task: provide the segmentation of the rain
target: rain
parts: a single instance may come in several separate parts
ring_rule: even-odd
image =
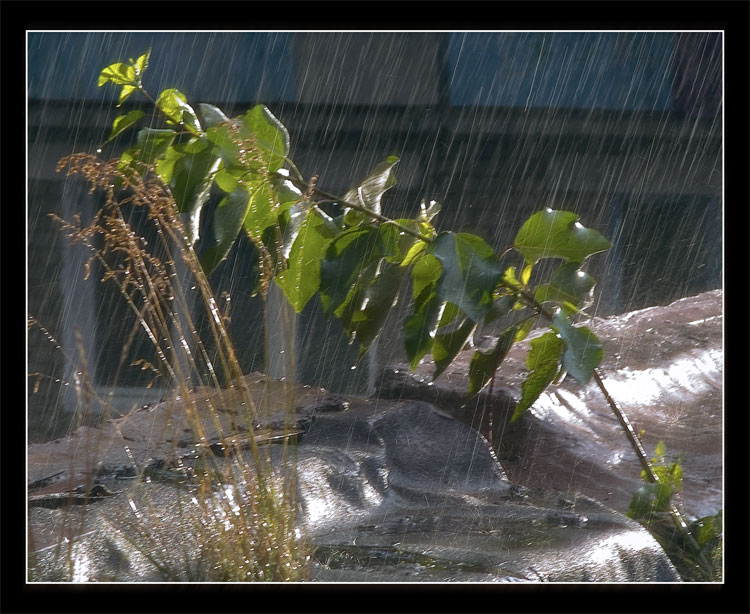
[[[723,367],[722,32],[283,32],[86,32],[32,31],[27,33],[28,115],[28,440],[33,448],[28,471],[42,484],[49,442],[80,437],[175,395],[148,367],[159,362],[152,343],[119,293],[99,280],[103,273],[95,263],[84,280],[92,249],[67,237],[59,220],[89,224],[105,200],[80,177],[55,171],[61,157],[84,151],[111,160],[136,142],[137,128],[107,142],[114,118],[136,108],[146,112],[143,127],[164,127],[151,103],[135,94],[117,109],[119,88],[96,85],[102,67],[151,52],[143,83],[153,97],[166,88],[180,89],[194,107],[207,102],[234,118],[261,103],[290,131],[290,158],[305,178],[327,193],[342,196],[389,156],[397,156],[396,183],[382,198],[382,213],[391,219],[416,218],[421,202],[440,202],[435,229],[478,235],[499,255],[509,248],[525,219],[544,208],[571,211],[613,243],[611,250],[591,256],[585,269],[598,281],[584,320],[604,342],[606,386],[637,425],[649,454],[662,439],[675,458],[684,452],[684,501],[689,519],[713,516],[722,509]],[[259,278],[258,251],[243,235],[209,278],[219,317],[227,326],[241,371],[298,386],[310,407],[324,396],[327,409],[298,428],[313,446],[336,440],[351,455],[317,464],[301,452],[299,497],[308,516],[300,524],[318,539],[312,574],[320,582],[535,581],[532,573],[481,549],[482,534],[501,549],[503,525],[486,509],[500,504],[485,492],[505,492],[507,485],[554,490],[574,507],[564,518],[586,539],[590,518],[622,523],[631,497],[642,482],[631,448],[595,387],[564,383],[544,394],[528,413],[527,432],[508,425],[507,410],[481,414],[481,407],[519,394],[525,371],[524,355],[512,352],[475,405],[461,403],[472,353],[489,345],[503,330],[499,324],[483,326],[449,369],[433,383],[430,356],[411,375],[401,330],[413,300],[405,285],[376,340],[361,360],[339,319],[326,317],[317,296],[297,315],[274,284],[263,301],[254,289]],[[607,569],[617,548],[630,548],[668,582],[673,569],[656,542],[630,520],[626,530],[603,537],[614,545],[591,554],[592,569]],[[185,313],[175,326],[203,337],[212,330],[212,315],[199,310],[200,287],[186,282]],[[368,465],[363,422],[336,422],[358,410],[385,451]],[[411,489],[423,490],[435,513],[400,502],[389,507],[391,492]],[[215,495],[222,517],[232,516],[246,496],[230,485]],[[143,211],[132,210],[127,221],[148,244],[160,241]],[[423,476],[409,474],[408,450],[393,451],[411,436],[421,441],[413,455],[435,460],[431,465],[413,461]],[[98,575],[83,543],[72,579],[87,582]],[[559,560],[539,557],[537,580],[578,581],[558,574]],[[200,222],[203,236],[220,198],[212,192]],[[648,574],[631,579],[621,568],[597,581],[649,581]],[[531,283],[540,283],[552,270],[552,263],[535,268]],[[477,510],[462,529],[459,500]],[[437,454],[439,445],[457,447],[451,453],[458,470]],[[176,278],[188,282],[189,266],[175,257]],[[411,422],[387,412],[400,401]],[[455,425],[455,437],[439,436],[443,424]],[[335,527],[340,519],[360,519],[348,530]],[[133,432],[146,437],[147,426],[133,423]],[[567,556],[561,536],[550,542]],[[530,518],[546,506],[535,500]],[[189,356],[199,352],[182,338]],[[334,434],[318,434],[326,423]],[[446,488],[438,493],[432,476]]]

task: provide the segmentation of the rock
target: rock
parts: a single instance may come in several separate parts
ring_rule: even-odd
[[[675,301],[671,305],[653,307],[617,316],[583,323],[593,329],[604,345],[604,356],[600,368],[606,387],[632,422],[636,431],[644,430],[642,441],[647,452],[652,454],[659,440],[665,441],[671,458],[685,453],[682,463],[684,472],[682,497],[687,513],[695,518],[716,514],[722,505],[723,424],[722,417],[723,352],[721,291],[713,291]],[[464,407],[468,368],[474,350],[464,351],[435,383],[430,380],[434,365],[426,359],[412,375],[404,365],[394,365],[385,371],[380,396],[396,399],[421,397],[482,432],[493,444],[493,448],[512,482],[529,486],[582,492],[620,511],[627,511],[633,493],[642,485],[639,464],[609,406],[594,382],[584,388],[568,377],[558,386],[547,390],[516,424],[508,423],[525,375],[525,359],[529,343],[538,333],[513,348],[498,371],[492,395],[487,387],[479,397]],[[488,338],[483,341],[489,347],[494,339]]]
[[[678,575],[657,543],[642,527],[588,497],[514,487],[508,481],[485,439],[475,430],[424,402],[385,402],[381,400],[351,398],[347,410],[319,413],[300,436],[296,448],[300,530],[314,550],[309,579],[316,581],[679,581]],[[32,576],[35,580],[58,580],[70,578],[87,581],[160,581],[165,577],[146,555],[168,560],[168,568],[177,569],[201,558],[198,525],[197,510],[181,485],[154,479],[149,483],[110,477],[109,483],[119,483],[119,495],[99,499],[91,505],[54,509],[31,507],[29,526],[33,543]],[[142,527],[158,534],[159,552],[145,552],[132,544]],[[73,545],[70,568],[52,542],[43,547],[43,542],[67,534]],[[275,466],[282,472],[283,446],[270,445]],[[158,510],[159,523],[149,523],[143,510]],[[250,454],[230,459],[251,464]],[[189,569],[183,569],[182,579],[189,579]]]

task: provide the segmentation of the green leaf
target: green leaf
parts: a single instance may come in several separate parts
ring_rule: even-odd
[[[199,103],[199,108],[204,121],[206,128],[211,128],[230,121],[228,117],[216,106],[204,103]]]
[[[176,137],[174,130],[166,129],[160,130],[148,128],[144,128],[138,132],[136,144],[134,147],[128,149],[121,158],[121,162],[117,167],[121,169],[128,166],[133,167],[133,162],[137,162],[147,165],[151,165],[157,160],[163,158]]]
[[[288,261],[288,268],[276,276],[275,280],[297,313],[301,312],[305,305],[319,289],[321,280],[321,263],[331,242],[325,218],[316,208],[310,208],[301,224],[291,248]]]
[[[262,234],[264,230],[275,223],[279,214],[278,205],[278,199],[274,188],[267,182],[252,186],[250,202],[248,210],[244,222],[244,228],[250,236],[255,242],[261,241]]]
[[[230,194],[221,200],[213,216],[213,229],[215,244],[207,249],[201,259],[201,264],[206,274],[210,274],[227,256],[241,229],[249,208],[250,196],[245,189],[239,187]]]
[[[140,110],[133,110],[125,115],[119,116],[113,121],[112,130],[106,142],[111,141],[142,118],[146,114]]]
[[[416,230],[416,224],[414,220],[402,219],[393,220],[394,223],[385,222],[379,225],[379,239],[388,262],[402,264],[408,253],[410,253],[415,243],[420,243],[424,246],[426,244],[400,229],[396,224]]]
[[[516,421],[538,398],[547,387],[555,378],[560,368],[560,360],[565,344],[555,333],[549,332],[531,341],[531,347],[527,356],[527,367],[532,371],[522,385],[522,395],[511,418],[511,422]]]
[[[595,279],[587,273],[580,270],[580,264],[576,262],[569,262],[556,269],[552,275],[549,283],[538,287],[535,293],[535,298],[541,303],[551,301],[562,305],[568,303],[576,309],[582,309],[590,305],[593,299],[593,289],[596,283]]]
[[[188,236],[188,241],[192,244],[199,239],[199,225],[201,209],[208,198],[214,174],[218,168],[219,161],[214,150],[206,140],[194,138],[186,143],[169,147],[164,158],[156,163],[156,170],[163,182],[169,186],[180,212],[184,214]]]
[[[440,262],[436,257],[429,253],[425,253],[417,259],[411,270],[411,274],[413,282],[413,296],[416,301],[426,287],[434,285],[440,279],[442,272],[442,266]]]
[[[401,263],[401,266],[406,267],[412,264],[418,260],[426,250],[428,246],[426,242],[420,241],[416,241],[408,250]],[[439,261],[438,264],[439,267]]]
[[[565,349],[562,360],[563,369],[573,377],[580,385],[587,385],[594,371],[603,357],[603,350],[600,340],[586,327],[574,327],[566,315],[562,312],[558,312],[554,317],[552,326],[559,334],[565,343]]]
[[[149,48],[145,53],[137,58],[133,64],[135,70],[136,76],[140,79],[145,71],[148,67],[149,59],[150,59],[151,49]]]
[[[451,363],[459,352],[463,349],[468,339],[476,327],[476,322],[464,317],[463,322],[451,332],[435,334],[434,341],[432,347],[432,355],[436,365],[436,369],[432,377],[433,380],[437,379]]]
[[[167,89],[161,92],[156,102],[156,106],[168,117],[168,123],[181,124],[189,131],[196,135],[201,135],[203,131],[196,114],[192,107],[188,104],[185,95],[177,89]]]
[[[137,79],[136,70],[134,66],[118,62],[105,67],[101,72],[98,78],[97,84],[99,88],[109,82],[117,85],[137,85]]]
[[[360,346],[359,359],[363,356],[380,331],[388,316],[398,296],[405,270],[396,264],[380,260],[376,273],[366,285],[363,292],[363,300],[359,302],[348,323],[345,322],[346,328],[352,342],[357,341]]]
[[[722,533],[722,512],[720,511],[714,516],[707,516],[694,521],[690,526],[690,531],[700,548],[706,545],[711,541],[721,537]]]
[[[522,226],[514,240],[514,248],[522,254],[527,264],[533,264],[543,258],[561,258],[566,261],[582,263],[589,255],[609,249],[612,245],[601,234],[580,224],[578,215],[571,212],[546,209],[532,215]]]
[[[129,98],[138,88],[134,86],[126,85],[122,87],[122,89],[118,101],[117,107],[120,107],[127,98]]]
[[[503,361],[513,344],[517,330],[517,326],[512,326],[505,330],[498,339],[495,347],[492,351],[484,352],[477,350],[473,355],[470,363],[469,372],[469,378],[468,397],[471,398],[478,394],[488,384]]]
[[[413,314],[406,319],[403,326],[405,347],[412,371],[416,368],[420,361],[431,349],[444,301],[438,297],[434,283],[425,287],[415,302]]]
[[[671,508],[672,489],[668,484],[660,483],[647,483],[640,487],[631,500],[630,506],[626,515],[636,520],[647,524],[652,522],[655,514],[660,513],[669,512]]]
[[[516,294],[508,294],[506,295],[502,295],[496,298],[492,304],[490,310],[486,315],[484,319],[484,324],[489,324],[499,318],[511,312],[517,300]]]
[[[373,227],[363,227],[344,232],[335,238],[328,248],[325,258],[321,264],[321,279],[320,284],[321,300],[325,313],[333,313],[346,302],[359,278],[361,271],[370,263],[380,258],[382,254],[376,249],[378,237],[377,229]]]
[[[257,144],[264,152],[263,157],[269,171],[274,172],[280,169],[289,153],[290,143],[289,133],[285,127],[271,112],[265,105],[257,105],[251,109],[241,118],[244,125],[253,135]]]
[[[492,302],[493,292],[502,275],[502,271],[491,248],[479,237],[470,234],[446,232],[439,234],[436,240],[431,244],[429,251],[442,263],[442,273],[438,285],[438,294],[443,300],[456,304],[473,321],[478,322],[489,312]]]
[[[420,221],[426,223],[430,223],[435,216],[440,212],[441,206],[439,202],[432,200],[427,203],[423,200],[420,204],[420,208],[419,217]]]
[[[391,169],[400,161],[396,156],[389,156],[386,161],[377,165],[358,186],[348,191],[343,197],[344,201],[360,205],[365,208],[378,214],[381,214],[381,200],[384,193],[391,187],[396,184],[396,179]],[[355,211],[351,212],[360,215],[364,215]]]

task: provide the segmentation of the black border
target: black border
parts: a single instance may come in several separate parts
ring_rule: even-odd
[[[0,301],[8,334],[2,343],[3,375],[13,374],[2,391],[2,461],[3,487],[0,491],[0,518],[2,522],[1,611],[6,612],[235,612],[248,611],[301,612],[494,611],[513,612],[750,612],[748,593],[748,452],[747,391],[734,397],[736,382],[746,383],[748,294],[748,249],[748,136],[748,75],[750,2],[669,2],[296,2],[26,2],[6,1],[0,4],[2,29],[2,169],[8,176],[2,185],[2,261],[6,265],[0,278],[8,301]],[[27,378],[17,350],[25,343],[19,294],[24,281],[19,274],[17,228],[24,224],[23,185],[17,178],[26,166],[22,156],[25,128],[23,53],[26,29],[96,30],[100,29],[273,30],[563,30],[725,30],[725,104],[725,268],[726,387],[726,524],[731,535],[725,546],[726,573],[724,585],[349,585],[25,585],[24,530],[23,498],[13,491],[26,488],[19,466],[23,457],[23,420],[14,388]]]

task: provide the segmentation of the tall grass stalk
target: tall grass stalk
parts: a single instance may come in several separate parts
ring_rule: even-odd
[[[134,522],[120,532],[167,578],[177,580],[215,581],[296,580],[304,577],[306,559],[295,532],[296,511],[293,446],[284,439],[282,469],[272,467],[270,447],[259,442],[253,431],[271,407],[257,407],[236,355],[227,327],[168,187],[145,169],[143,174],[118,171],[118,159],[106,162],[86,154],[75,154],[62,159],[57,169],[84,176],[92,188],[104,191],[105,203],[87,226],[76,216],[71,223],[56,217],[74,243],[82,243],[91,250],[85,277],[89,277],[96,262],[102,272],[101,281],[114,284],[154,349],[155,359],[136,361],[183,400],[182,406],[194,435],[197,454],[195,480],[178,503],[179,518],[164,518],[144,485],[144,499],[130,501]],[[128,222],[124,208],[143,209],[157,239],[149,242]],[[186,539],[181,557],[163,556],[170,547],[164,539],[177,525]],[[292,368],[286,379],[285,424],[292,425],[294,405]],[[224,456],[215,456],[206,429],[215,431],[224,447]],[[222,408],[242,409],[227,428],[218,417]],[[195,314],[200,310],[206,315],[207,333],[203,336]],[[133,330],[125,341],[121,355],[124,359],[136,335]],[[199,412],[198,397],[203,395],[208,410]],[[198,394],[208,389],[216,390],[212,396]],[[262,395],[270,404],[270,393]],[[81,390],[91,389],[87,382]]]

